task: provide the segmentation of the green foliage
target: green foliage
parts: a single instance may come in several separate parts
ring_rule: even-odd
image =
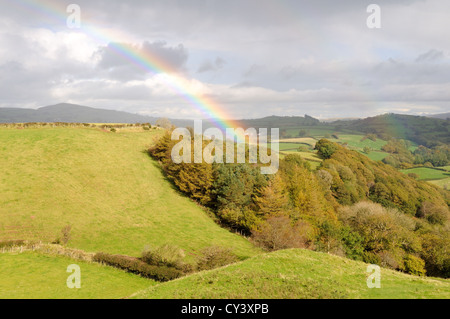
[[[329,159],[334,153],[338,148],[336,144],[332,142],[325,139],[321,139],[316,143],[315,150],[317,150],[320,157],[324,159]]]
[[[413,255],[407,255],[404,260],[404,269],[407,273],[418,276],[425,276],[426,272],[425,267],[425,262],[420,258]]]
[[[14,247],[18,247],[22,246],[26,244],[26,241],[22,240],[2,240],[4,241],[0,241],[0,250],[3,249],[8,250],[6,249],[10,249]]]
[[[333,179],[331,186],[331,190],[334,196],[341,205],[350,205],[360,201],[369,199],[379,203],[386,207],[394,207],[405,213],[414,216],[421,206],[423,202],[430,201],[442,206],[446,206],[446,202],[439,190],[427,183],[413,179],[385,164],[373,161],[358,152],[352,151],[335,144],[336,150],[330,158],[323,161],[320,167],[321,170],[326,170],[332,175]]]
[[[422,236],[422,246],[421,257],[425,262],[426,271],[429,276],[437,276],[446,278],[450,278],[450,239],[449,232],[445,230],[438,231],[436,230],[425,232]]]
[[[129,272],[140,275],[144,277],[153,279],[159,281],[167,281],[175,279],[182,276],[182,272],[174,268],[170,268],[165,266],[158,266],[150,265],[136,258],[127,256],[117,255],[112,255],[104,253],[98,253],[94,256],[93,261],[128,271]]]
[[[441,144],[450,144],[449,124],[450,120],[437,119],[419,116],[392,114],[386,114],[360,120],[350,121],[345,123],[345,128],[361,132],[374,134],[387,141],[394,131],[396,135],[393,137],[412,141],[419,145],[423,145],[431,148]]]
[[[420,236],[415,232],[417,228],[414,220],[394,209],[387,209],[378,204],[367,202],[361,202],[355,205],[341,208],[339,212],[339,218],[345,226],[341,230],[342,241],[344,244],[347,255],[357,259],[361,259],[366,262],[376,264],[398,270],[405,270],[413,274],[419,275],[419,273],[411,272],[420,270],[416,263],[418,261],[414,258],[406,259],[406,256],[422,252],[422,242]],[[410,265],[405,265],[407,259]]]
[[[183,269],[185,254],[184,250],[176,246],[168,244],[165,244],[154,249],[150,249],[143,251],[142,255],[141,260],[150,265],[171,267],[179,269]]]
[[[440,145],[435,147],[431,149],[421,145],[414,152],[415,159],[414,160],[414,164],[421,164],[430,163],[433,167],[445,166],[450,164],[450,145]]]
[[[261,174],[259,167],[245,164],[221,164],[215,166],[213,188],[213,204],[219,217],[231,227],[241,230],[248,233],[258,223],[259,217],[256,213],[257,206],[254,201],[256,195],[259,190],[267,185],[267,177]]]
[[[444,225],[449,219],[449,215],[448,208],[445,206],[436,204],[431,202],[424,202],[421,207],[417,215],[417,217],[425,218],[429,223],[433,224]]]
[[[200,271],[204,270],[208,270],[220,267],[234,263],[238,261],[237,257],[232,253],[231,249],[215,246],[210,246],[212,247],[207,247],[201,250],[200,254],[197,258],[197,267]]]
[[[293,225],[290,219],[286,216],[274,216],[267,219],[267,221],[261,225],[260,229],[253,230],[252,235],[252,240],[259,246],[269,251],[272,251],[289,248],[306,248],[311,246],[311,238],[312,226],[306,222],[300,221]]]

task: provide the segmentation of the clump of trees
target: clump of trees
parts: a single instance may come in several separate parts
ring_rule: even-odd
[[[261,175],[259,164],[173,164],[170,157],[171,148],[178,141],[172,141],[168,133],[159,139],[149,151],[150,155],[160,162],[165,173],[181,191],[211,210],[222,224],[252,238],[254,243],[270,251],[287,248],[304,248],[333,253],[418,275],[448,276],[450,264],[448,250],[449,245],[448,224],[448,194],[430,185],[403,174],[388,165],[373,161],[356,151],[352,151],[325,139],[319,141],[316,145],[317,152],[324,160],[317,170],[312,170],[309,164],[298,155],[290,154],[280,161],[279,172],[274,175]]]

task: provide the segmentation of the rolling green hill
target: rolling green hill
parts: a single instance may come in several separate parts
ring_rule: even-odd
[[[102,299],[123,298],[140,289],[144,289],[156,283],[154,281],[130,274],[114,268],[86,262],[75,261],[66,257],[45,255],[33,252],[25,252],[20,254],[16,253],[0,253],[0,299],[79,299]],[[72,264],[76,264],[80,267],[81,275],[81,289],[69,289],[66,284],[68,276],[67,267]]]
[[[334,123],[344,128],[366,133],[373,133],[384,136],[405,139],[415,142],[419,145],[423,145],[429,147],[442,143],[446,144],[450,144],[450,128],[448,120],[419,116],[392,114],[386,114],[360,120],[348,121],[339,121]]]
[[[239,257],[248,257],[258,252],[249,241],[218,226],[198,205],[175,190],[162,174],[158,164],[151,159],[145,151],[159,131],[129,131],[123,130],[113,133],[91,128],[64,128],[14,129],[0,128],[0,240],[13,239],[23,239],[52,241],[59,236],[62,228],[67,225],[72,225],[71,236],[68,246],[92,252],[102,251],[116,254],[139,255],[146,245],[154,246],[170,243],[186,250],[190,255],[207,246],[214,245],[230,247]]]
[[[385,269],[381,269],[381,289],[368,289],[367,284],[367,264],[327,254],[298,249],[280,251],[256,256],[243,262],[210,271],[199,273],[169,282],[156,285],[132,295],[133,298],[144,298],[151,299],[164,298],[197,299],[208,298],[231,299],[257,299],[340,298],[450,298],[450,280],[417,277]]]

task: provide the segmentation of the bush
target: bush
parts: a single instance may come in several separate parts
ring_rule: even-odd
[[[444,225],[448,219],[449,214],[448,213],[448,208],[443,206],[437,205],[433,203],[429,202],[424,202],[421,207],[417,215],[417,216],[421,218],[425,218],[426,220],[432,224],[435,224]]]
[[[9,249],[15,247],[23,246],[27,243],[23,240],[8,240],[4,241],[0,241],[0,249]]]
[[[235,262],[239,259],[235,256],[230,249],[216,246],[210,246],[212,247],[207,247],[202,250],[197,260],[197,266],[198,270],[208,270],[224,266]]]
[[[325,139],[321,139],[321,140],[317,142],[315,148],[318,152],[318,154],[321,158],[325,159],[329,159],[338,149],[337,145],[336,144]]]
[[[252,239],[257,245],[267,250],[272,251],[290,248],[305,248],[309,246],[309,239],[308,233],[312,233],[312,226],[305,222],[299,222],[293,227],[290,220],[287,216],[277,216],[268,218],[266,222],[262,225],[260,230],[254,230],[252,233]]]
[[[65,245],[68,243],[71,238],[71,231],[72,227],[71,225],[67,225],[61,229],[61,235],[52,243],[57,244]]]
[[[416,180],[420,179],[419,178],[419,175],[415,173],[408,173],[407,175],[412,178]]]
[[[140,275],[144,277],[153,279],[159,281],[167,281],[175,279],[181,276],[182,272],[174,268],[163,266],[158,266],[150,265],[142,261],[137,258],[127,256],[117,255],[112,255],[104,253],[97,253],[92,260],[95,262],[102,263],[113,267],[125,270],[132,273]]]
[[[404,269],[407,273],[418,276],[425,276],[426,272],[425,267],[425,261],[420,258],[413,255],[407,255],[404,260]]]
[[[184,250],[178,247],[169,244],[165,244],[152,250],[147,250],[142,253],[141,260],[150,265],[161,266],[173,267],[181,270],[184,264],[183,261],[185,257]]]

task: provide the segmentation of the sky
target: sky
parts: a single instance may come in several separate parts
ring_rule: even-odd
[[[64,102],[160,117],[195,119],[205,118],[205,114],[189,97],[206,97],[232,119],[258,118],[271,115],[286,116],[302,116],[306,114],[320,119],[350,117],[364,117],[387,113],[416,114],[434,114],[450,112],[450,0],[317,0],[313,1],[287,0],[138,0],[130,1],[108,0],[0,0],[0,107],[36,108]],[[118,46],[156,59],[162,68],[145,67],[114,49]],[[366,10],[371,3],[380,7],[380,28],[368,28],[367,21],[372,12]],[[70,28],[66,22],[74,17],[66,9],[70,3],[80,7],[80,28]]]

